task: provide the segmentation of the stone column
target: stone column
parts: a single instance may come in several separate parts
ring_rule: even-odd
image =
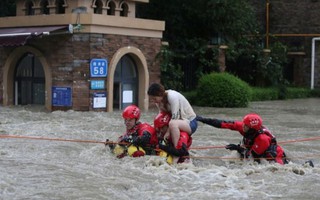
[[[219,70],[220,72],[224,72],[226,68],[226,51],[228,48],[228,46],[224,45],[220,45],[219,47],[219,51],[218,60]]]
[[[33,7],[34,11],[34,15],[41,15],[42,14],[41,11],[41,7],[37,6],[35,6]]]

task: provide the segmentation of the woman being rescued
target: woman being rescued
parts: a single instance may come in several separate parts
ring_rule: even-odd
[[[154,103],[159,110],[159,112],[167,112],[171,114],[171,119],[169,124],[170,134],[174,146],[177,146],[180,135],[180,131],[186,132],[190,137],[197,130],[198,124],[196,119],[196,115],[191,105],[187,99],[180,93],[174,90],[168,89],[170,90],[165,90],[164,86],[158,83],[152,83],[149,87],[147,92],[150,100],[150,102]]]

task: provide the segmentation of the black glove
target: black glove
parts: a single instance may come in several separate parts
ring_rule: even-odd
[[[237,153],[244,154],[245,148],[241,147],[238,143],[238,145],[234,144],[229,144],[225,146],[225,148],[230,150],[232,150],[230,151],[235,150],[239,152]]]
[[[126,136],[122,138],[119,145],[123,145],[124,146],[129,144],[122,144],[125,143],[132,143],[132,137],[130,136]]]
[[[132,142],[133,145],[137,146],[141,145],[142,141],[141,137],[137,137],[133,139]]]
[[[107,146],[108,145],[111,151],[115,148],[115,144],[109,141],[109,139],[106,139],[105,145]]]
[[[175,147],[171,146],[170,146],[159,144],[159,147],[160,149],[165,151],[171,155],[179,157],[184,156],[188,156],[189,154],[187,147],[185,144],[183,144],[181,149],[176,149]]]
[[[142,136],[137,137],[133,138],[132,143],[133,144],[137,146],[144,146],[148,144],[151,138],[151,134],[149,132],[145,131],[144,131]]]

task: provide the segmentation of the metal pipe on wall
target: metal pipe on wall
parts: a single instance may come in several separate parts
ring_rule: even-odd
[[[315,43],[316,41],[320,41],[320,37],[315,37],[317,38],[313,38],[312,41],[312,48],[311,63],[311,89],[314,89],[314,76],[315,60]]]
[[[266,49],[270,48],[269,47],[269,7],[270,5],[269,0],[266,0]]]

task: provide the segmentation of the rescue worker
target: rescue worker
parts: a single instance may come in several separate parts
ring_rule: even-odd
[[[204,118],[200,116],[197,116],[197,120],[206,124],[219,128],[228,129],[232,130],[237,131],[243,136],[243,140],[242,144],[229,144],[224,148],[231,150],[236,150],[243,158],[247,158],[251,155],[259,164],[261,158],[267,159],[269,161],[274,161],[282,165],[288,163],[286,156],[282,147],[278,145],[275,137],[263,124],[262,118],[257,114],[252,113],[245,115],[242,121],[227,121],[219,119]]]
[[[127,155],[134,157],[138,157],[146,155],[155,155],[156,153],[155,148],[158,143],[157,136],[155,130],[151,125],[147,123],[143,123],[139,121],[141,113],[139,108],[134,105],[130,105],[123,110],[122,116],[124,120],[124,123],[126,127],[126,131],[123,135],[119,137],[117,143],[121,145],[115,145],[109,144],[109,146],[113,152],[117,155],[118,158],[121,158]]]
[[[158,137],[159,143],[158,148],[159,148],[164,151],[168,154],[167,162],[170,164],[175,163],[181,163],[185,162],[188,158],[189,153],[188,150],[192,143],[192,138],[187,132],[181,131],[177,145],[175,147],[174,145],[170,134],[169,123],[171,119],[171,114],[166,112],[161,112],[155,117],[154,122],[154,126]],[[173,158],[171,157],[169,156],[173,156]]]

